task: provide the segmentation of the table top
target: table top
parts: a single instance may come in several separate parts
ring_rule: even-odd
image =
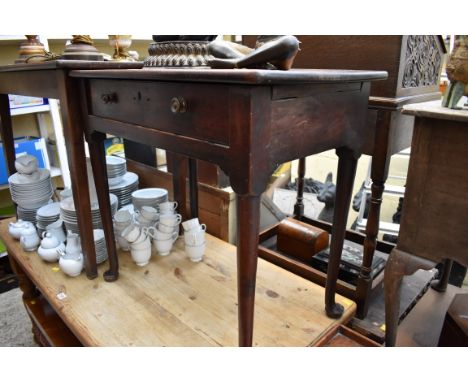
[[[175,250],[167,257],[153,256],[147,267],[138,267],[133,263],[129,252],[119,252],[120,279],[113,283],[105,282],[102,277],[89,281],[83,272],[78,278],[68,278],[58,268],[58,263],[44,263],[35,252],[25,253],[18,242],[7,233],[9,219],[0,221],[0,236],[13,256],[68,326],[84,345],[97,346],[237,346],[238,340],[236,247],[207,234],[207,249],[203,262],[193,263],[188,259],[183,248],[183,239],[177,240]],[[324,288],[259,258],[256,292],[256,310],[253,344],[259,346],[307,346],[318,339],[332,327],[349,319],[355,312],[355,303],[337,294],[336,300],[345,307],[344,316],[338,320],[327,318],[324,309]],[[98,267],[100,275],[108,267],[106,263]],[[61,300],[56,296],[62,291],[67,297]]]
[[[121,69],[130,68],[137,69],[143,67],[143,62],[108,61],[97,61],[75,60],[52,60],[50,61],[29,63],[25,64],[13,64],[2,66],[0,66],[0,72],[15,72],[22,71],[41,70],[64,69],[87,69],[91,70],[98,69],[107,69],[111,68],[116,69]]]
[[[452,109],[445,107],[441,106],[442,100],[434,101],[408,105],[404,106],[402,112],[404,114],[413,115],[418,117],[422,117],[438,119],[455,121],[464,122],[468,122],[468,108],[466,107],[462,109]]]
[[[219,69],[181,68],[177,69],[169,68],[144,68],[139,70],[121,70],[117,69],[113,70],[101,70],[98,72],[83,70],[77,70],[70,73],[71,77],[121,79],[152,80],[189,82],[206,82],[267,85],[283,84],[326,83],[361,82],[366,81],[383,80],[387,78],[388,74],[384,71],[340,70],[314,69],[294,69],[286,71],[276,70],[246,69]]]

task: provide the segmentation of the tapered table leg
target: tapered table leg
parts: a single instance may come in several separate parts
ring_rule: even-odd
[[[325,290],[325,306],[327,315],[332,318],[337,318],[342,316],[344,310],[343,306],[335,302],[335,295],[339,269],[346,229],[349,208],[352,196],[352,192],[356,170],[358,156],[352,150],[345,148],[337,149],[337,154],[339,158],[338,167],[335,205],[330,248],[330,253]]]
[[[118,279],[119,273],[119,269],[112,218],[107,171],[104,144],[105,134],[94,132],[88,139],[89,148],[91,161],[100,209],[103,228],[105,235],[107,249],[110,268],[104,274],[105,281],[114,281]]]
[[[58,71],[57,74],[59,97],[61,101],[61,114],[63,126],[63,132],[65,140],[73,194],[74,204],[79,207],[76,211],[81,240],[81,244],[84,256],[84,264],[87,277],[91,279],[98,277],[93,234],[92,218],[90,201],[85,149],[84,144],[83,122],[81,118],[79,102],[74,102],[69,98],[69,94],[80,94],[75,82],[71,81],[69,75],[64,71]]]
[[[303,195],[304,189],[304,181],[306,166],[306,158],[299,159],[298,169],[297,188],[297,192],[296,203],[294,206],[294,217],[300,220],[303,217],[304,213]]]
[[[238,286],[239,346],[252,346],[253,332],[254,309],[257,263],[257,255],[260,215],[260,195],[237,195],[237,252]]]
[[[198,217],[198,185],[197,178],[198,180],[197,167],[197,160],[193,158],[188,158],[189,174],[189,181],[190,203],[190,210],[191,218],[195,218]]]

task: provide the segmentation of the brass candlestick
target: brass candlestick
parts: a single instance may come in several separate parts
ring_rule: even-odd
[[[14,63],[24,63],[29,62],[37,56],[39,61],[42,61],[45,55],[45,51],[44,46],[39,40],[37,35],[26,35],[27,40],[21,43],[19,50],[19,58]]]
[[[134,57],[131,56],[127,50],[131,45],[132,41],[131,39],[132,35],[108,35],[109,39],[109,45],[114,48],[114,52],[112,56],[113,60],[124,61],[136,61]]]
[[[71,44],[67,45],[61,58],[61,59],[72,60],[82,60],[99,61],[103,61],[103,57],[101,53],[95,48],[93,41],[89,35],[72,35],[73,37]]]

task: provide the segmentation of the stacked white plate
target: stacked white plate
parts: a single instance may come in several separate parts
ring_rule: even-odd
[[[118,200],[118,208],[120,209],[121,207],[132,203],[132,193],[138,189],[139,180],[138,175],[132,172],[126,172],[123,176],[120,182],[114,185],[109,185],[109,191],[117,196]]]
[[[53,202],[53,203],[45,205],[41,207],[37,210],[36,217],[36,224],[38,231],[40,237],[45,230],[47,226],[55,222],[60,219],[60,202]]]
[[[77,216],[76,215],[76,211],[73,199],[73,197],[68,197],[60,202],[60,218],[64,221],[67,231],[70,230],[75,233],[79,233]],[[99,207],[99,204],[96,202],[91,205],[92,220],[92,224],[94,229],[98,229],[102,228],[102,224]],[[112,217],[118,209],[118,199],[114,194],[110,194],[111,207]]]
[[[37,221],[37,211],[42,207],[30,209],[24,208],[18,205],[17,207],[17,211],[18,219],[31,222],[35,225],[36,225]],[[44,204],[46,205],[54,202],[50,199]]]
[[[93,230],[94,238],[94,243],[95,247],[96,259],[97,264],[100,264],[106,261],[108,257],[107,249],[106,244],[104,232],[102,229],[95,229]]]
[[[120,183],[127,170],[126,163],[126,159],[115,156],[106,156],[106,164],[107,170],[108,182],[110,186]]]
[[[159,204],[168,200],[168,192],[166,189],[158,188],[145,188],[134,191],[132,194],[132,202],[135,210],[139,211],[142,206],[149,206],[153,207],[157,209]]]
[[[12,200],[24,210],[28,210],[31,211],[40,207],[48,203],[53,194],[53,190],[49,170],[45,169],[38,169],[37,172],[31,175],[27,175],[18,173],[11,175],[8,179]]]

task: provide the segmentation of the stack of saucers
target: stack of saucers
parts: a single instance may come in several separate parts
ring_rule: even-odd
[[[36,215],[36,224],[38,231],[40,237],[45,230],[47,226],[55,222],[60,219],[60,202],[55,202],[50,204],[45,205],[38,209]]]
[[[132,193],[138,189],[138,179],[139,181],[138,175],[132,172],[126,172],[119,183],[114,185],[110,185],[109,188],[110,192],[116,195],[118,199],[118,207],[119,209],[124,206],[132,203]]]
[[[132,193],[132,202],[135,210],[140,211],[141,207],[145,206],[149,206],[153,207],[157,209],[159,204],[168,200],[168,192],[166,189],[158,188],[145,188],[137,190]]]
[[[18,215],[25,220],[35,222],[36,212],[39,208],[48,203],[53,194],[53,190],[49,170],[45,169],[37,169],[34,173],[30,174],[15,173],[8,178],[9,186],[12,200],[18,205]]]
[[[70,230],[75,233],[79,233],[77,216],[76,215],[76,211],[73,199],[73,197],[69,197],[64,199],[60,203],[60,217],[64,222],[67,230]],[[101,216],[100,215],[99,204],[96,202],[91,205],[92,220],[92,224],[94,229],[98,229],[102,228]],[[112,217],[117,210],[118,206],[118,201],[117,197],[113,194],[109,194],[110,196],[111,207]]]
[[[108,257],[107,249],[106,244],[104,232],[102,229],[95,229],[93,230],[94,240],[95,250],[96,256],[96,260],[97,264],[100,264],[106,261]]]
[[[107,170],[108,182],[110,186],[120,183],[123,177],[127,171],[126,163],[126,159],[115,156],[106,156],[106,164]]]

